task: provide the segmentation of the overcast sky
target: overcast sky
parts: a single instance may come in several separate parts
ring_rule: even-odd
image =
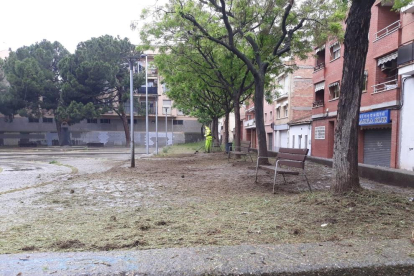
[[[107,34],[114,36],[128,37],[132,43],[138,43],[138,31],[130,31],[130,24],[132,20],[138,20],[141,9],[155,3],[155,0],[118,0],[114,1],[92,0],[9,0],[0,2],[0,51],[10,48],[14,50],[24,45],[30,45],[43,39],[51,41],[58,41],[66,47],[69,51],[73,53],[78,43],[85,40]]]

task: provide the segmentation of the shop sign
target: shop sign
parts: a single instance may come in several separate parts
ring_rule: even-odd
[[[315,133],[314,135],[315,139],[325,139],[325,126],[318,126],[320,127],[315,127],[314,133]]]
[[[359,114],[359,126],[376,125],[386,124],[390,123],[390,110],[383,110],[379,111],[376,111],[364,113]]]

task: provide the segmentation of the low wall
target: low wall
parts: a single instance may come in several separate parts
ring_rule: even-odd
[[[396,169],[383,167],[375,166],[359,163],[359,176],[365,178],[384,184],[402,187],[407,187],[414,188],[414,172],[409,171],[400,169]],[[320,164],[331,167],[333,163],[332,159],[321,158],[317,157],[309,156],[308,155],[307,160]],[[268,151],[270,157],[275,157],[278,152]],[[251,150],[257,153],[256,148]]]
[[[70,139],[73,146],[77,145],[81,146],[86,145],[89,143],[101,143],[105,146],[125,146],[126,142],[125,133],[122,131],[70,131]],[[28,133],[10,132],[8,133],[0,133],[0,146],[17,146],[21,143],[27,143],[32,142],[42,146],[54,146],[59,145],[58,140],[58,136],[56,132],[34,132]],[[203,139],[200,133],[176,132],[172,133],[170,132],[166,133],[159,130],[158,135],[158,141],[159,145],[164,145],[168,143],[167,145],[183,143],[196,142]],[[135,145],[142,146],[146,144],[146,137],[145,132],[135,132],[134,137]],[[156,132],[149,132],[149,146],[155,146],[156,136],[157,138]]]

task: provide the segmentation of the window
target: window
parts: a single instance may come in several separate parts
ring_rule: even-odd
[[[264,117],[265,123],[267,120],[267,113],[263,114],[265,115]]]
[[[90,123],[97,124],[97,119],[87,119],[87,123]]]
[[[42,119],[43,123],[53,123],[53,118],[47,118],[43,117]]]
[[[334,82],[329,85],[330,96],[330,100],[334,100],[339,98],[340,91],[339,82]]]
[[[292,148],[295,148],[295,135],[293,135],[292,138]]]
[[[301,141],[302,135],[298,135],[298,148],[301,149]]]
[[[281,117],[280,111],[280,107],[279,106],[276,110],[277,115],[277,119],[280,119]]]
[[[288,106],[287,104],[284,108],[284,117],[288,117]]]
[[[330,48],[331,57],[331,61],[335,60],[339,58],[341,54],[341,47],[339,43],[337,42],[333,44]]]
[[[183,120],[173,120],[173,125],[183,125]]]
[[[184,114],[182,110],[177,110],[177,115],[181,116],[185,115]]]
[[[110,119],[100,119],[100,123],[103,124],[110,124]]]
[[[133,120],[134,124],[137,124],[137,119],[135,119]],[[130,125],[131,121],[132,120],[128,119],[128,125]]]
[[[171,114],[171,100],[163,100],[162,113],[162,114],[166,115],[164,114],[169,114],[167,115]]]
[[[28,119],[29,123],[39,123],[39,118],[37,118],[29,117]]]
[[[272,111],[270,111],[270,116],[269,117],[270,121],[273,121],[273,118]]]
[[[362,90],[364,92],[368,91],[367,90],[368,76],[368,71],[364,71],[363,81]]]

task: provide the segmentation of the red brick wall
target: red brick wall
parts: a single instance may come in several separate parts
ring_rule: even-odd
[[[410,42],[414,39],[414,14],[412,13],[403,13],[401,16],[401,22],[402,20],[401,26],[402,24],[401,43],[404,44]]]
[[[320,157],[325,158],[332,158],[333,150],[333,142],[334,136],[333,129],[336,119],[332,118],[328,118],[330,119],[317,120],[312,122],[312,138],[311,142],[312,146],[312,156]],[[325,126],[325,139],[314,139],[315,137],[315,127],[319,127],[320,126]]]
[[[384,81],[383,74],[377,64],[378,58],[384,56],[397,50],[401,42],[408,42],[414,39],[414,14],[401,14],[389,11],[391,7],[383,7],[377,3],[372,9],[372,13],[369,40],[369,48],[365,67],[368,72],[367,92],[362,94],[361,105],[362,108],[389,102],[394,101],[398,101],[400,97],[400,88],[373,94],[373,85],[380,83]],[[312,113],[313,115],[326,113],[326,109],[329,109],[329,114],[337,110],[338,100],[330,101],[328,85],[336,81],[341,81],[342,75],[344,46],[341,47],[341,57],[334,61],[330,61],[330,46],[333,41],[326,43],[325,65],[325,70],[318,71],[313,74],[313,83],[315,84],[325,79],[324,103],[324,107],[313,108]],[[312,143],[312,155],[322,157],[328,158],[332,157],[333,141],[332,125],[328,123],[333,119],[314,120],[312,124],[313,130],[315,126],[325,126],[326,136],[326,140],[315,140],[313,132]],[[391,110],[392,128],[391,167],[398,167],[398,129],[399,119],[397,110]],[[381,29],[400,19],[401,18],[402,29],[380,39],[375,42],[375,33]],[[359,130],[358,153],[359,162],[363,162],[363,131]]]

